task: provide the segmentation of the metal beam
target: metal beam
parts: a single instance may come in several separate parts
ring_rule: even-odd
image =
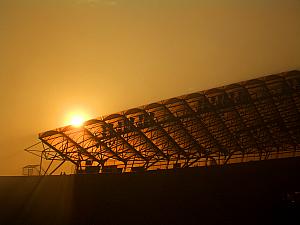
[[[178,125],[184,133],[188,138],[189,139],[188,142],[192,142],[192,146],[193,144],[195,148],[199,150],[198,154],[202,155],[201,154],[202,152],[205,153],[205,148],[200,145],[188,131],[184,125],[182,123],[180,119],[173,115],[173,114],[168,108],[166,105],[162,104],[162,106],[167,112],[171,117],[172,119],[173,120],[178,123]],[[185,159],[187,160],[186,162],[187,164],[190,159],[189,156]]]
[[[176,150],[179,155],[187,156],[187,155],[183,148],[180,147],[176,142],[168,133],[168,132],[165,131],[161,125],[152,118],[150,117],[151,124],[152,122],[159,130],[159,131],[163,133],[168,140],[169,141],[175,146]],[[145,116],[147,113],[144,109],[143,112]]]
[[[151,145],[152,148],[155,149],[156,153],[160,154],[162,156],[166,159],[168,159],[170,158],[154,144],[141,130],[142,129],[137,128],[127,117],[123,115],[124,120],[131,125],[132,129],[133,127],[135,131],[139,133],[140,137],[141,135],[145,141],[150,145]],[[144,111],[143,111],[144,113],[146,112]]]
[[[70,137],[63,132],[60,132],[60,134],[68,140],[75,146],[76,146],[77,149],[81,151],[91,159],[93,159],[93,160],[98,162],[101,166],[103,163],[104,162],[98,159],[93,155],[89,153],[86,149],[81,146]]]
[[[105,142],[102,142],[99,138],[94,135],[85,127],[83,127],[84,131],[88,133],[90,137],[100,145],[104,147],[105,151],[106,151],[111,154],[119,160],[123,162],[127,161],[126,160],[122,158],[115,152],[109,147],[107,146]]]
[[[74,164],[74,165],[78,166],[78,163],[77,163],[72,159],[71,158],[64,154],[58,149],[54,146],[50,144],[45,140],[41,138],[40,140],[46,145],[50,148],[52,149],[60,155],[61,157],[66,159]]]
[[[148,162],[148,159],[146,158],[138,151],[131,145],[117,132],[112,128],[111,131],[115,136],[116,137],[118,137],[132,152],[133,153],[146,162]],[[101,122],[105,123],[107,127],[109,127],[107,123],[104,121]]]
[[[264,127],[264,129],[268,135],[271,140],[278,150],[279,150],[279,147],[273,137],[270,132],[267,128],[267,125],[261,115],[254,103],[252,98],[251,97],[250,93],[249,93],[247,88],[244,86],[242,86],[245,91],[245,93],[249,99],[250,100],[249,103],[258,116],[257,118],[262,126],[260,127]]]
[[[216,140],[212,134],[210,132],[199,116],[190,106],[187,102],[186,100],[182,99],[182,101],[184,105],[190,112],[198,122],[201,127],[205,133],[214,145],[221,151],[224,147],[220,144],[218,140]]]
[[[243,150],[236,139],[231,133],[227,127],[223,120],[220,116],[218,111],[216,110],[215,106],[212,105],[209,101],[209,100],[206,95],[203,95],[204,98],[207,103],[210,107],[210,108],[213,112],[215,116],[218,120],[220,122],[219,126],[223,128],[223,130],[233,141],[235,145],[235,147],[237,147],[242,154]],[[233,152],[229,152],[229,155],[235,153]]]

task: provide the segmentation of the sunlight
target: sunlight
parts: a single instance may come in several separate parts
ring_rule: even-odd
[[[84,120],[83,116],[79,115],[74,115],[71,119],[70,121],[71,125],[76,126],[74,127],[78,127],[82,125],[84,121]]]
[[[88,119],[87,115],[81,112],[74,112],[70,114],[69,115],[67,120],[67,124],[70,125],[75,126],[73,127],[78,127],[82,126],[84,122]]]

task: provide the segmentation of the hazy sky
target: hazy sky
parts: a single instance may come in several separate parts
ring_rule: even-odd
[[[0,175],[20,175],[22,167],[28,164],[35,164],[40,161],[22,150],[36,142],[38,133],[47,130],[65,125],[68,114],[80,110],[86,113],[92,118],[160,100],[192,92],[273,73],[300,68],[300,0],[131,0],[0,0],[0,122],[2,126],[0,138]]]

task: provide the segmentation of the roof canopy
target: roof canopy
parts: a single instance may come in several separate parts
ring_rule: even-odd
[[[92,120],[86,121],[83,126],[78,128],[71,126],[62,127],[39,134],[39,138],[46,147],[56,154],[57,159],[70,161],[80,168],[87,166],[98,166],[102,172],[108,166],[113,165],[126,171],[130,171],[134,168],[151,169],[159,168],[200,166],[231,163],[253,160],[259,160],[271,158],[297,156],[300,150],[300,71],[291,71],[279,74],[267,76],[256,79],[198,92],[146,105]]]

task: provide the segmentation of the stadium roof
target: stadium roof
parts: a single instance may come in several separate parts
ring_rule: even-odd
[[[103,172],[115,169],[126,171],[144,170],[211,165],[241,162],[274,158],[300,156],[300,71],[291,71],[215,88],[157,102],[87,121],[80,127],[68,126],[40,133],[39,138],[44,146],[42,157],[46,159],[66,161],[72,162],[81,172],[93,167],[98,168]]]

